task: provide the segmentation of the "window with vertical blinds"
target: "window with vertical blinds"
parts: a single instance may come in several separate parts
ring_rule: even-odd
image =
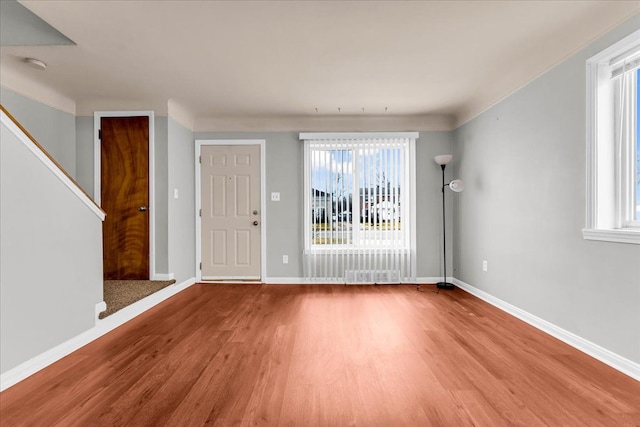
[[[304,196],[305,276],[310,279],[329,281],[368,283],[408,281],[414,276],[413,254],[415,221],[412,212],[415,197],[414,170],[411,153],[415,148],[416,133],[370,134],[301,134],[305,147]]]

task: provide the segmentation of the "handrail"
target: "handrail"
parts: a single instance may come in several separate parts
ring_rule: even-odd
[[[41,160],[43,164],[49,168],[83,203],[103,221],[104,221],[106,214],[66,171],[36,140],[33,136],[29,134],[23,126],[0,104],[0,121],[28,148]]]

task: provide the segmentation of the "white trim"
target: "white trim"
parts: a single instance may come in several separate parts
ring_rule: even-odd
[[[190,278],[178,284],[171,285],[103,319],[97,321],[94,327],[80,334],[57,346],[46,351],[0,375],[0,391],[3,391],[93,341],[138,316],[161,302],[180,292],[196,283],[195,278]]]
[[[151,280],[163,281],[174,280],[174,273],[170,273],[166,274],[156,273],[152,278]]]
[[[101,206],[101,149],[99,135],[102,117],[132,117],[145,116],[149,117],[149,139],[148,143],[149,155],[149,251],[149,275],[150,279],[156,277],[155,246],[155,154],[154,144],[155,138],[154,111],[96,111],[94,114],[94,198],[97,204]]]
[[[583,238],[586,240],[603,241],[632,244],[640,244],[640,229],[634,229],[629,228],[625,229],[612,229],[608,230],[604,229],[583,229]]]
[[[306,282],[304,277],[269,277],[264,280],[265,285],[266,284],[308,284],[308,282]]]
[[[9,131],[16,136],[18,140],[36,156],[63,184],[70,190],[103,222],[105,218],[105,213],[79,188],[77,184],[66,175],[30,138],[2,111],[0,111],[0,120],[2,124],[6,126]]]
[[[410,229],[411,229],[409,238],[410,246],[410,263],[411,277],[415,277],[417,274],[417,197],[417,179],[416,172],[417,168],[416,163],[416,140],[420,134],[415,133],[415,138],[409,140],[409,170],[410,200]]]
[[[194,125],[195,119],[193,114],[186,108],[173,99],[169,99],[167,102],[167,114],[169,118],[171,118],[184,127],[193,132]]]
[[[303,277],[267,277],[262,283],[269,284],[303,284],[307,285],[312,284],[345,284],[345,281],[337,282],[329,282],[313,281],[306,279]],[[411,282],[403,281],[399,284],[406,285],[433,285],[438,282],[441,281],[441,277],[418,277],[415,282]],[[448,281],[450,282],[454,279],[449,276]]]
[[[465,291],[502,310],[538,329],[589,355],[623,373],[639,381],[640,381],[640,364],[636,363],[564,329],[493,296],[458,279],[453,279],[454,284]]]
[[[409,129],[419,129],[423,131],[450,131],[455,129],[455,119],[453,115],[424,114],[420,115],[373,115],[367,114],[353,115],[341,113],[340,115],[324,114],[302,115],[252,116],[243,115],[237,116],[221,116],[195,119],[194,132],[246,131],[263,132],[281,131],[300,132],[315,132],[324,131],[331,132],[342,131],[351,132],[360,130],[365,132],[378,131],[405,131]]]
[[[250,280],[226,279],[222,279],[208,280],[204,279],[197,282],[200,284],[205,285],[232,284],[247,285],[261,285],[265,283],[260,280]]]
[[[201,195],[201,165],[200,161],[201,155],[201,147],[202,145],[199,140],[195,141],[196,146],[194,151],[195,155],[194,162],[195,160],[195,171],[194,175],[195,185],[194,184],[195,192],[195,207],[194,211],[195,231],[195,276],[197,281],[202,281],[201,260],[201,219],[200,215]]]
[[[95,321],[97,322],[99,319],[99,314],[108,309],[105,301],[101,301],[95,305]]]
[[[261,278],[258,276],[202,276],[201,279],[203,281],[259,281]]]
[[[613,104],[612,85],[602,84],[603,80],[610,81],[611,62],[620,60],[630,53],[630,46],[634,49],[640,49],[640,29],[586,60],[586,195],[584,239],[623,243],[640,244],[640,239],[634,230],[621,229],[628,214],[633,215],[633,208],[628,201],[633,200],[633,189],[627,184],[633,180],[629,167],[621,162],[620,155],[614,152],[628,153],[623,158],[631,157],[629,140],[635,141],[635,138],[623,138],[621,147],[615,142],[616,126],[613,112],[617,108]],[[631,79],[633,83],[631,92],[635,94],[635,80]]]
[[[200,159],[202,146],[209,145],[256,145],[260,147],[260,172],[261,186],[260,184],[261,198],[260,220],[261,226],[261,274],[257,281],[266,278],[266,231],[267,227],[266,204],[266,140],[262,139],[223,139],[219,140],[201,139],[196,140],[195,159],[195,213],[196,233],[195,264],[196,278],[198,281],[203,280],[200,265],[202,256],[201,251],[201,218],[199,214],[201,207],[201,168]]]
[[[419,138],[419,132],[302,132],[298,135],[300,140],[342,140],[365,139],[390,139],[395,138],[400,139],[402,138],[415,139]]]

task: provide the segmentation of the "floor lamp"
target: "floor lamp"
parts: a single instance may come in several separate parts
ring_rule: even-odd
[[[445,169],[447,164],[451,162],[453,156],[449,154],[445,155],[441,155],[434,157],[436,164],[440,166],[442,171],[442,203],[443,225],[443,248],[444,270],[444,274],[443,281],[436,284],[438,289],[454,289],[454,284],[447,282],[446,267],[446,227],[445,204],[445,188],[448,187],[455,192],[461,192],[464,188],[463,180],[454,180],[447,184],[445,184]]]

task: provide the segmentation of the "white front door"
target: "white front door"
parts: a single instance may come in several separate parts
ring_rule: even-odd
[[[261,264],[261,224],[260,145],[202,145],[201,150],[201,228],[202,280],[260,280]]]

